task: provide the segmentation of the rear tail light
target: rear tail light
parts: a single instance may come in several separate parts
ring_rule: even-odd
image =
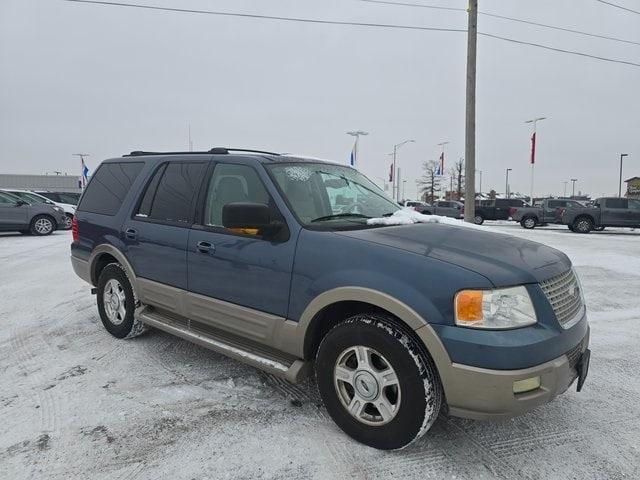
[[[465,210],[464,206],[462,206],[461,209],[461,213],[464,214]]]
[[[418,211],[419,211],[418,207],[413,207],[413,210]]]
[[[517,211],[517,208],[513,207],[510,207],[508,211],[509,216],[512,217],[514,216]]]
[[[79,240],[79,236],[78,221],[76,216],[74,215],[73,219],[72,220],[72,238],[73,242],[77,242]]]

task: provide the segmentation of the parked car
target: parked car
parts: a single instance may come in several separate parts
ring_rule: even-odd
[[[43,203],[58,206],[65,212],[65,217],[64,221],[59,227],[67,230],[71,228],[73,217],[75,213],[76,206],[72,204],[56,202],[38,193],[32,191],[15,189],[5,189],[10,193],[30,203]]]
[[[429,215],[437,215],[460,219],[464,218],[464,205],[462,202],[454,201],[435,201],[431,207],[425,207],[421,213]]]
[[[481,225],[483,224],[485,220],[508,220],[516,209],[527,206],[526,201],[519,199],[495,199],[493,200],[484,200],[479,202],[475,207],[474,223]]]
[[[34,192],[45,197],[54,202],[59,203],[67,204],[77,206],[81,193],[69,192],[63,192],[41,191],[38,190]]]
[[[412,208],[416,211],[420,213],[425,213],[430,214],[431,209],[434,209],[433,205],[430,204],[425,202],[415,201],[408,201],[404,203],[404,206]]]
[[[592,207],[569,207],[562,211],[560,219],[562,224],[566,225],[573,231],[579,233],[588,233],[593,230],[602,229],[609,227],[623,227],[640,228],[640,200],[615,197],[604,197],[596,199]]]
[[[41,236],[50,234],[64,223],[65,215],[63,210],[59,207],[53,205],[35,202],[31,203],[0,189],[0,231],[17,231],[24,234],[30,234]]]
[[[577,201],[566,199],[555,199],[549,198],[545,200],[533,207],[525,207],[519,208],[513,212],[512,220],[519,222],[522,227],[528,229],[532,229],[539,225],[545,225],[549,223],[560,223],[560,215],[561,209],[572,208],[581,208],[584,206]]]
[[[568,257],[556,249],[512,236],[442,223],[405,224],[407,216],[396,214],[401,208],[365,176],[348,166],[290,156],[216,148],[206,153],[135,153],[103,162],[92,176],[79,204],[74,221],[71,260],[75,273],[92,285],[103,326],[116,338],[135,337],[151,325],[296,383],[314,371],[327,412],[344,431],[362,443],[381,449],[400,449],[428,431],[442,409],[454,416],[478,419],[509,418],[552,400],[576,381],[579,392],[587,375],[589,328],[580,284]],[[338,195],[356,199],[357,210],[345,214],[336,202]]]

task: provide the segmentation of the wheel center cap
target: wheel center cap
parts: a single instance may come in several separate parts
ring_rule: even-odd
[[[379,390],[378,383],[374,376],[370,372],[364,371],[358,371],[354,377],[354,387],[357,392],[359,396],[366,400],[372,400],[376,398]]]

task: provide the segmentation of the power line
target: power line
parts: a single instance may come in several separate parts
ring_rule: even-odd
[[[339,21],[263,15],[228,12],[174,8],[140,4],[94,0],[63,0],[67,2],[124,7],[179,13],[190,13],[243,18],[279,21],[332,25],[393,29],[465,33],[467,29],[443,28],[389,24]],[[640,67],[640,63],[609,58],[576,51],[563,49],[551,46],[509,38],[488,33],[477,32],[479,35],[517,44],[530,46],[557,52],[595,59],[608,62]]]
[[[348,26],[373,27],[381,28],[411,30],[450,32],[466,32],[466,29],[443,28],[415,26],[359,22],[338,21],[274,16],[227,12],[163,7],[150,5],[94,0],[63,0],[68,2],[92,4],[111,6],[127,7],[151,10],[163,11],[181,13],[192,13],[231,17],[235,17],[255,19],[322,24]]]
[[[611,2],[600,0],[595,0],[600,3],[604,4],[623,10],[633,13],[638,14],[640,14],[640,11],[633,10],[628,8]]]
[[[604,39],[629,44],[640,45],[640,42],[605,35],[597,34],[560,26],[546,24],[529,20],[506,16],[487,12],[479,11],[478,14],[483,16],[505,20],[544,28],[566,32],[590,37]],[[462,12],[467,12],[464,8],[445,7],[416,3],[388,1],[382,0],[356,0],[361,2],[388,5],[444,10]]]

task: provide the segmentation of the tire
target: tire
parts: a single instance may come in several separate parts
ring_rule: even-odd
[[[359,442],[378,449],[388,450],[404,448],[428,431],[439,414],[443,396],[441,384],[434,363],[414,339],[389,316],[380,314],[361,314],[352,317],[330,330],[322,340],[316,356],[316,372],[318,387],[327,410],[334,421],[344,432]],[[353,405],[357,409],[353,414],[348,411],[347,405]],[[390,383],[380,388],[382,381]]]
[[[485,220],[483,216],[481,215],[475,215],[474,219],[474,223],[477,225],[481,225],[483,224]]]
[[[111,263],[104,267],[99,277],[97,289],[97,302],[99,314],[105,329],[116,338],[132,338],[144,333],[147,329],[146,325],[136,319],[134,313],[138,301],[132,286],[122,266],[116,263]]]
[[[523,228],[528,229],[534,229],[537,223],[537,221],[535,217],[526,217],[522,219],[520,223]]]
[[[64,230],[68,230],[72,228],[73,215],[68,213],[66,213],[65,216],[65,218],[63,226],[62,226]]]
[[[568,224],[568,229],[572,231],[573,233],[574,231],[574,229],[572,224],[570,224],[569,226]]]
[[[54,219],[48,215],[37,215],[31,221],[29,230],[32,235],[41,236],[46,236],[51,234],[56,228],[56,223]]]
[[[573,231],[577,233],[586,234],[592,230],[594,226],[593,221],[588,217],[579,217],[574,220],[573,225]]]

